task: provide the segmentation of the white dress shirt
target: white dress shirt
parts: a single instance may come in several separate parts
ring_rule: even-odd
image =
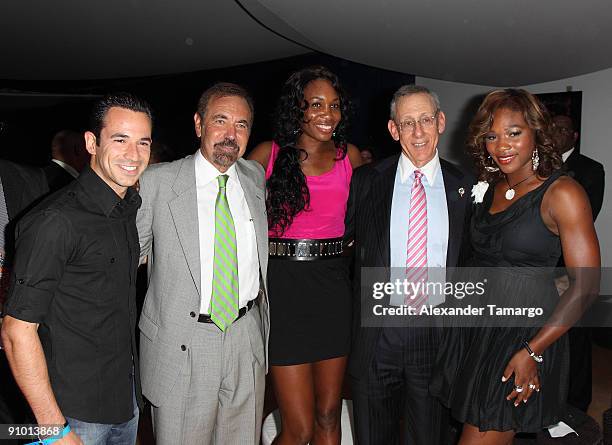
[[[444,183],[439,158],[437,153],[429,162],[419,169],[423,174],[421,181],[425,191],[427,203],[427,258],[428,276],[427,281],[444,283],[449,231],[448,210]],[[399,160],[394,184],[390,223],[390,238],[391,282],[398,280],[403,281],[406,277],[406,268],[410,205],[414,174],[417,169],[407,156],[402,153]],[[444,301],[443,295],[428,294],[428,304],[436,305]],[[404,301],[404,294],[393,294],[390,300],[390,305],[401,305]]]
[[[55,163],[61,167],[67,172],[75,179],[79,176],[79,172],[74,168],[68,164],[60,160],[56,159],[52,158],[54,159],[51,159],[51,162]]]
[[[257,297],[259,289],[259,266],[255,231],[251,215],[234,164],[224,173],[219,172],[198,150],[195,156],[195,168],[198,214],[198,221],[201,273],[201,292],[200,313],[209,315],[212,289],[215,224],[215,202],[219,190],[217,177],[223,173],[229,176],[226,186],[226,194],[235,227],[237,244],[239,295],[239,308],[244,307],[251,300]]]
[[[444,183],[437,151],[435,157],[419,169],[423,174],[422,182],[425,191],[427,203],[427,267],[446,267],[446,261],[449,231],[448,212]],[[412,186],[414,182],[414,171],[418,170],[403,152],[399,160],[394,186],[392,203],[390,231],[391,267],[405,268],[407,256],[407,249],[410,203]]]
[[[571,155],[574,152],[575,148],[576,147],[572,147],[572,148],[564,153],[562,153],[562,161],[564,164]]]

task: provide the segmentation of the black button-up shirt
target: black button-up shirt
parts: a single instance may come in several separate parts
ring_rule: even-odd
[[[46,199],[21,220],[17,228],[16,252],[6,311],[8,315],[21,320],[39,324],[39,336],[44,349],[52,388],[63,414],[83,421],[108,424],[125,422],[133,417],[133,384],[140,401],[140,391],[135,337],[136,315],[135,288],[139,249],[135,217],[141,201],[136,191],[130,188],[122,200],[91,168],[86,168],[77,180]]]

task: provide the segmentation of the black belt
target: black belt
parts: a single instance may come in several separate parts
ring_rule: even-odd
[[[250,300],[245,307],[243,307],[239,310],[238,315],[236,319],[234,322],[241,318],[242,317],[254,306],[255,300]],[[212,317],[208,314],[200,314],[198,318],[198,322],[205,323],[214,323],[211,318]]]
[[[339,238],[319,239],[296,239],[274,238],[269,238],[269,257],[289,260],[308,261],[338,257],[342,256],[343,248],[343,240],[340,236]]]

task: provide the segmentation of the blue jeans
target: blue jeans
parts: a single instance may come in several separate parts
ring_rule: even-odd
[[[133,399],[134,413],[134,417],[126,422],[118,424],[105,424],[84,422],[74,418],[66,417],[66,419],[70,425],[73,432],[80,437],[84,445],[135,445],[138,428],[139,411],[134,393]]]

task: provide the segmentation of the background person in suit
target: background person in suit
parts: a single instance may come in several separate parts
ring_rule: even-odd
[[[151,148],[151,155],[149,165],[164,162],[171,162],[177,158],[173,150],[166,144],[160,141],[154,141]]]
[[[368,148],[369,147],[365,147],[360,149],[360,153],[363,164],[367,164],[371,163],[375,161],[374,155],[372,149]]]
[[[9,280],[10,265],[14,251],[14,235],[15,225],[19,217],[23,215],[36,202],[49,191],[46,179],[42,169],[24,166],[8,161],[0,159],[0,314],[2,313],[3,305]]]
[[[61,130],[53,136],[51,147],[51,162],[43,168],[47,179],[50,191],[55,191],[63,187],[74,180],[89,162],[89,155],[85,147],[85,140],[83,135],[72,130]]]
[[[0,160],[0,246],[0,255],[2,270],[2,278],[11,258],[14,247],[14,228],[16,220],[31,207],[33,203],[49,191],[45,176],[42,169],[24,166],[5,160]],[[0,292],[0,312],[2,308],[2,296]],[[1,282],[7,281],[4,277]]]
[[[265,207],[264,170],[258,163],[241,159],[247,145],[253,120],[253,105],[248,93],[238,85],[219,82],[202,94],[194,117],[196,134],[200,140],[200,148],[195,154],[171,163],[152,165],[140,182],[143,204],[138,214],[137,222],[143,256],[149,255],[151,271],[150,282],[140,320],[143,392],[152,404],[153,425],[157,444],[258,444],[260,438],[266,366],[266,352],[269,327],[269,311],[265,284],[268,252]]]
[[[4,160],[0,160],[0,314],[2,313],[4,300],[9,281],[10,265],[14,251],[14,228],[19,216],[23,215],[37,200],[48,192],[48,185],[42,169],[27,167]],[[0,387],[0,423],[26,423],[26,416],[29,410],[23,397],[15,382],[3,352],[0,355],[0,379],[3,383]]]
[[[602,208],[605,185],[605,176],[604,169],[602,164],[578,152],[575,145],[579,137],[574,120],[571,115],[562,109],[550,106],[550,110],[553,114],[553,137],[556,149],[561,156],[568,175],[572,177],[585,189],[590,203],[594,222]],[[592,329],[581,327],[576,327],[569,330],[570,358],[570,378],[568,396],[568,403],[586,413],[592,399]],[[557,280],[558,288],[562,293],[570,285],[566,275]],[[565,267],[564,257],[559,260],[558,267]]]
[[[605,176],[604,169],[602,164],[582,154],[576,150],[575,145],[579,137],[573,118],[568,114],[551,107],[551,113],[553,113],[553,137],[556,149],[562,157],[563,162],[569,176],[573,177],[586,191],[590,202],[594,220],[596,219],[602,207],[605,185]]]
[[[384,278],[388,282],[393,271],[405,271],[409,268],[457,266],[464,237],[464,224],[470,208],[469,192],[474,178],[438,156],[437,143],[445,128],[445,116],[440,107],[437,95],[424,87],[408,85],[397,90],[392,99],[388,128],[391,135],[402,147],[401,154],[356,170],[353,176],[348,205],[346,237],[355,239],[355,266],[353,328],[353,340],[348,370],[351,377],[357,438],[360,444],[398,444],[400,439],[400,418],[404,421],[406,443],[435,444],[444,441],[448,424],[446,410],[428,394],[428,383],[440,333],[432,328],[363,327],[361,306],[372,297],[361,289],[372,289],[370,282],[361,285],[363,268],[373,267],[388,268]],[[422,262],[410,263],[414,256]],[[417,209],[411,205],[420,203]]]

